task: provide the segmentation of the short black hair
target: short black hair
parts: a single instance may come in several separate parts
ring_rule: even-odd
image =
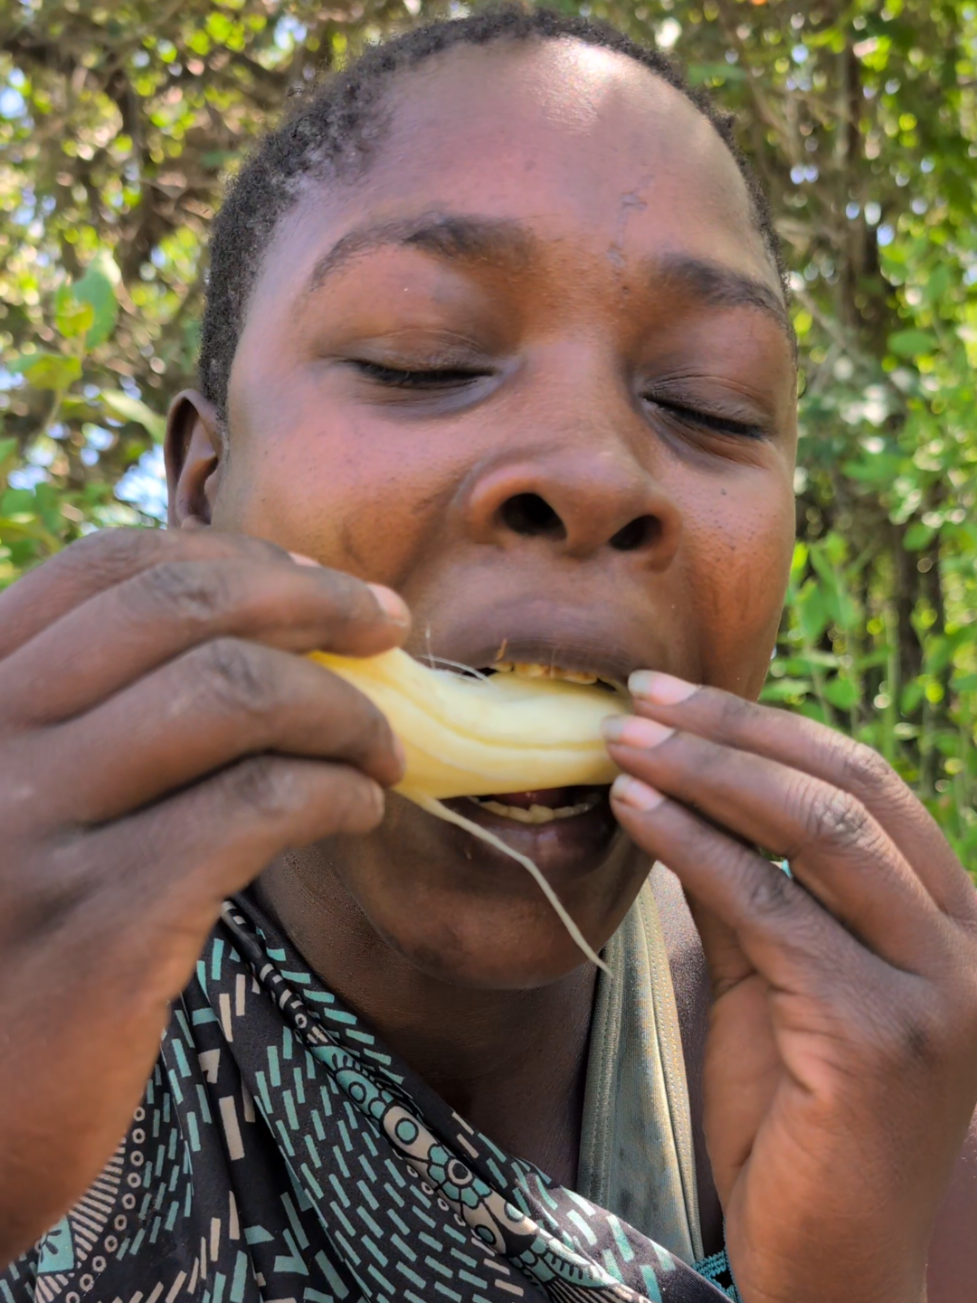
[[[754,170],[735,140],[733,115],[720,111],[706,92],[691,87],[678,67],[660,51],[640,44],[605,23],[508,2],[465,18],[438,21],[415,29],[368,50],[357,61],[300,98],[282,125],[266,136],[232,182],[211,231],[209,271],[199,365],[201,387],[225,426],[229,378],[249,299],[264,254],[280,219],[292,208],[307,180],[353,178],[364,169],[382,131],[381,110],[389,85],[395,76],[455,47],[479,47],[506,40],[519,42],[568,38],[625,55],[683,94],[712,125],[733,156],[746,185],[756,226],[787,293],[785,263],[769,204]]]

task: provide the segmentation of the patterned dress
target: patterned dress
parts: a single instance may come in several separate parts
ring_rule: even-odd
[[[227,903],[192,982],[177,1005],[146,1093],[116,1154],[79,1204],[0,1279],[2,1303],[304,1303],[630,1303],[703,1303],[735,1296],[722,1254],[692,1269],[614,1215],[553,1182],[531,1164],[508,1156],[471,1126],[384,1048],[366,1025],[320,982],[248,895]]]

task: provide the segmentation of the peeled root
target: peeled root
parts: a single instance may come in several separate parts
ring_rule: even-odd
[[[448,808],[441,801],[423,794],[411,792],[401,788],[401,793],[427,812],[438,818],[462,828],[474,836],[518,862],[529,872],[560,919],[571,938],[587,959],[605,972],[609,972],[606,965],[593,950],[545,877],[533,861],[510,847],[503,840],[474,822]]]

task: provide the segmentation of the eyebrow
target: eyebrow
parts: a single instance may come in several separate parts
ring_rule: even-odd
[[[791,319],[783,296],[763,281],[709,260],[677,254],[649,260],[647,266],[649,278],[659,286],[664,282],[670,282],[691,292],[692,296],[709,306],[726,307],[749,307],[759,309],[775,319],[791,340],[795,338]]]
[[[468,263],[489,262],[496,266],[509,265],[518,270],[524,267],[538,247],[538,239],[520,223],[514,220],[435,212],[428,212],[415,217],[365,224],[354,228],[341,237],[316,263],[306,285],[306,294],[314,293],[327,278],[356,258],[386,247],[414,248],[452,262]]]
[[[348,231],[317,261],[306,284],[306,295],[316,292],[327,279],[357,258],[387,247],[414,248],[449,262],[524,268],[539,250],[540,239],[517,220],[437,211],[429,211],[415,216],[363,224]],[[657,288],[670,283],[705,305],[720,307],[750,307],[771,316],[792,342],[796,341],[788,309],[782,295],[761,280],[709,260],[682,254],[665,254],[646,259],[643,269],[646,279]]]

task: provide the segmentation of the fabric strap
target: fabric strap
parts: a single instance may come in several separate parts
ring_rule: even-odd
[[[611,1208],[635,1227],[690,1265],[703,1258],[688,1094],[676,1003],[657,903],[647,881],[628,915],[602,953],[611,975],[600,974],[593,1016],[577,1187],[582,1196],[606,1208]]]

